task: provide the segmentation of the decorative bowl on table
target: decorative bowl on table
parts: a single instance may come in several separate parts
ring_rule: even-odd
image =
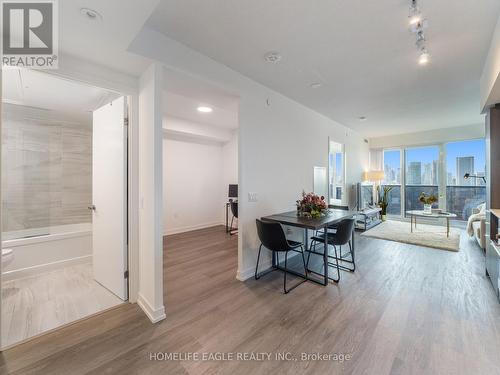
[[[297,212],[298,216],[304,217],[317,218],[324,216],[328,213],[328,206],[325,200],[325,196],[319,196],[313,193],[306,193],[303,190],[302,195],[302,199],[296,201],[297,208]]]

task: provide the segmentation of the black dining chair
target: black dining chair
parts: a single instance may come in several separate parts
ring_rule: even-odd
[[[334,256],[328,255],[329,259],[334,259],[335,263],[328,262],[328,266],[334,266],[337,270],[337,279],[331,279],[336,282],[340,280],[340,270],[355,272],[355,257],[354,250],[351,244],[351,240],[354,227],[355,219],[344,219],[337,224],[334,232],[321,233],[311,238],[311,245],[308,251],[308,256],[306,266],[308,269],[311,252],[313,254],[324,256],[323,252],[316,251],[316,244],[320,243],[324,244],[327,240],[327,244],[333,246],[334,250]],[[342,246],[349,244],[349,252],[342,254]],[[352,268],[346,267],[340,264],[339,261],[352,264]],[[339,254],[337,251],[337,245],[339,248]],[[346,259],[349,255],[351,259]]]
[[[232,215],[232,217],[230,227],[230,232],[229,230],[230,235],[233,235],[239,232],[237,228],[235,229],[233,228],[233,224],[234,218],[238,219],[238,202],[232,201],[230,204]]]
[[[275,259],[277,263],[273,262],[273,266],[279,264],[279,259],[278,255],[281,251],[285,253],[284,270],[284,276],[283,289],[285,294],[286,294],[307,280],[307,270],[305,261],[303,244],[299,242],[293,241],[287,239],[281,224],[272,222],[268,222],[257,219],[256,222],[258,235],[261,242],[259,249],[255,272],[255,278],[257,281],[261,277],[279,268],[275,267],[261,274],[258,273],[258,269],[261,252],[263,246],[272,252],[273,260]],[[301,254],[305,273],[304,279],[289,289],[287,289],[287,265],[288,253],[291,251],[297,252]]]
[[[349,207],[345,205],[333,205],[329,204],[328,207],[329,209],[338,210],[349,211]],[[331,230],[335,231],[338,225],[338,223],[336,223],[328,226],[328,229]],[[322,228],[321,230],[316,231],[316,235],[323,232]]]

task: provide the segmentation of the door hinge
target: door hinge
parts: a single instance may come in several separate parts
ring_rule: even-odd
[[[124,278],[127,279],[128,279],[129,275],[129,271],[128,270],[124,272]]]
[[[126,118],[124,118],[124,126],[128,126],[129,124],[129,120],[126,116]]]

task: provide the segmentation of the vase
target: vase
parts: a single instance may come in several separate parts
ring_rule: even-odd
[[[382,221],[386,221],[387,220],[387,216],[388,215],[385,214],[381,215],[381,219]]]
[[[432,214],[432,205],[430,204],[424,204],[424,214]]]

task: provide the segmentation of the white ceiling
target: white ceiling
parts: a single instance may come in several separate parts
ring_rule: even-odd
[[[34,70],[18,69],[4,69],[2,72],[2,101],[7,103],[52,110],[75,114],[82,113],[87,113],[94,110],[116,98],[118,94],[94,87],[59,78],[53,75]]]
[[[426,67],[418,66],[415,37],[407,30],[408,0],[390,0],[370,1],[362,0],[313,2],[300,0],[209,1],[193,0],[163,0],[153,13],[146,25],[324,114],[368,136],[377,136],[480,123],[484,120],[479,114],[479,78],[500,8],[499,0],[424,1],[423,10],[430,23],[427,46],[432,56],[432,63]],[[267,51],[279,51],[284,57],[279,64],[271,64],[264,61],[263,56]],[[320,82],[324,85],[316,90],[309,87],[312,82]],[[358,120],[359,115],[369,119],[363,123]]]
[[[234,129],[238,128],[238,108],[239,98],[210,83],[201,80],[184,73],[164,68],[164,82],[163,109],[165,114],[171,116],[191,121],[196,123],[228,129]],[[214,112],[208,113],[202,113],[196,110],[200,106],[207,106],[212,108]]]
[[[60,51],[87,60],[130,74],[137,76],[141,74],[149,63],[148,59],[126,51],[129,45],[159,2],[159,0],[71,0],[59,1],[59,14],[60,26],[59,30],[60,44]],[[84,7],[98,11],[102,16],[102,21],[91,21],[83,17],[79,11]]]

